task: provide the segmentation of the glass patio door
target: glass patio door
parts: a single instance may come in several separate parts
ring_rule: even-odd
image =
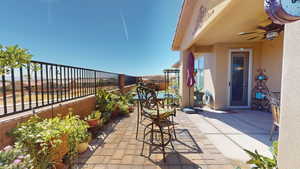
[[[237,107],[245,107],[249,106],[248,101],[249,97],[249,70],[250,64],[249,59],[250,61],[250,55],[249,51],[239,51],[237,52],[231,52],[231,72],[229,86],[230,84],[230,106]]]

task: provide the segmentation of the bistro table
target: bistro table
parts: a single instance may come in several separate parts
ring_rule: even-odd
[[[164,101],[167,99],[177,99],[178,97],[177,95],[169,93],[161,92],[157,92],[157,98],[164,108]],[[138,134],[138,130],[141,119],[142,121],[141,109],[138,95],[137,95],[132,98],[136,101],[137,105],[138,114],[137,117],[137,123],[136,138],[137,139]]]

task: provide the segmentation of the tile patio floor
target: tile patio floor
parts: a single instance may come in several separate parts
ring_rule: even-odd
[[[94,139],[89,151],[83,154],[77,159],[73,168],[78,169],[160,169],[235,169],[230,160],[226,159],[222,154],[190,120],[185,113],[178,111],[175,121],[180,124],[176,128],[177,140],[173,142],[175,149],[174,151],[170,145],[167,150],[166,163],[163,162],[162,157],[162,153],[157,150],[152,152],[150,157],[148,158],[149,145],[146,144],[144,152],[144,156],[141,156],[142,142],[142,135],[143,129],[140,129],[138,140],[135,139],[136,127],[136,113],[133,113],[128,117],[121,118],[107,125],[99,132],[100,134],[97,139]]]

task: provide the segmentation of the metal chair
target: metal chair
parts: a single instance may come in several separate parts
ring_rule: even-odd
[[[137,93],[138,98],[137,103],[138,112],[137,119],[136,138],[137,140],[139,128],[140,123],[141,124],[143,124],[143,121],[148,118],[146,117],[141,109],[142,105],[141,106],[141,101],[145,99],[143,98],[146,98],[146,94],[144,90],[142,90],[143,88],[146,89],[152,90],[156,95],[156,100],[158,104],[161,111],[172,111],[175,113],[172,113],[171,119],[174,125],[175,124],[174,119],[174,118],[176,115],[176,107],[179,107],[174,102],[166,104],[165,105],[164,100],[157,99],[157,96],[159,92],[158,89],[159,89],[158,86],[152,83],[140,83],[138,84]],[[174,130],[174,136],[176,140],[176,134]]]
[[[269,93],[267,96],[268,99],[270,103],[272,114],[273,121],[272,128],[270,134],[270,140],[274,139],[273,138],[273,137],[275,130],[279,128],[280,124],[279,125],[280,117],[280,99],[273,93]]]
[[[165,147],[170,143],[173,149],[174,149],[174,147],[172,143],[172,129],[174,133],[174,137],[176,138],[175,127],[174,119],[173,118],[176,114],[176,109],[165,108],[161,108],[158,100],[157,97],[155,90],[143,86],[139,86],[137,89],[138,96],[140,104],[141,112],[141,116],[148,120],[150,122],[145,126],[144,131],[142,151],[141,153],[143,156],[144,145],[146,141],[145,140],[146,136],[150,133],[150,143],[149,156],[151,156],[152,146],[155,146],[161,148],[163,154],[163,158],[165,162]],[[154,134],[156,135],[156,140],[154,140]],[[159,137],[157,137],[158,133]],[[146,131],[149,130],[148,132]]]

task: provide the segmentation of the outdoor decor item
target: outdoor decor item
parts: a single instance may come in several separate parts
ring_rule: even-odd
[[[259,69],[257,70],[258,74],[255,79],[255,86],[252,91],[252,109],[257,110],[268,111],[270,106],[269,107],[269,102],[267,98],[267,94],[269,93],[269,90],[267,86],[266,87],[266,83],[268,79],[268,78],[265,74],[265,70],[263,69]]]
[[[265,10],[274,23],[280,24],[284,24],[300,20],[300,0],[265,0],[264,7],[265,5]]]

